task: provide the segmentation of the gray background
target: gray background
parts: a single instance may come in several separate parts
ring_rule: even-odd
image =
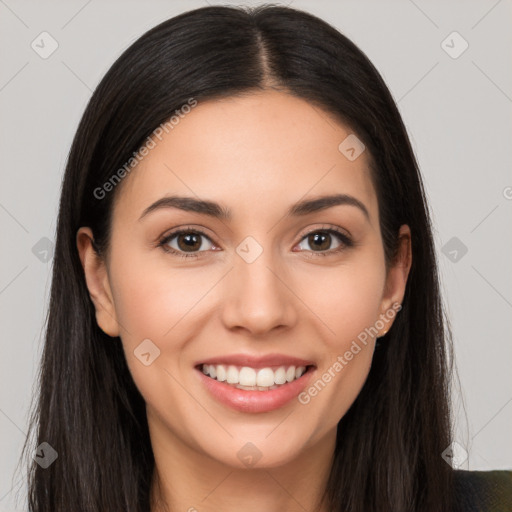
[[[512,253],[512,160],[511,143],[512,121],[512,3],[508,1],[368,1],[289,0],[281,3],[316,14],[335,26],[365,51],[387,82],[401,111],[421,167],[433,214],[444,294],[452,324],[459,379],[453,386],[456,440],[469,454],[459,468],[480,470],[512,468],[512,387],[511,383]],[[42,331],[50,282],[51,256],[61,179],[72,137],[91,92],[120,53],[145,31],[166,19],[187,10],[206,5],[205,1],[79,1],[47,2],[0,0],[0,142],[1,158],[0,219],[2,242],[0,273],[1,354],[0,361],[0,511],[23,510],[24,484],[14,472],[26,431],[28,410],[42,345]],[[46,30],[60,46],[45,60],[30,45]],[[456,58],[465,43],[451,34],[456,30],[470,46]],[[259,2],[213,2],[209,3],[254,5]]]

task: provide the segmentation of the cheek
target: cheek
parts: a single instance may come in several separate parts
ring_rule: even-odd
[[[319,327],[325,334],[323,338],[328,344],[330,351],[339,353],[346,350],[347,345],[361,333],[375,324],[379,317],[381,302],[385,284],[385,266],[378,258],[370,255],[366,258],[362,257],[352,264],[342,264],[338,267],[331,268],[305,274],[301,280],[301,287],[300,296],[304,298],[304,302],[319,319]]]
[[[117,318],[121,328],[121,338],[127,362],[134,380],[147,402],[159,403],[183,395],[183,388],[173,380],[172,376],[181,374],[183,364],[186,368],[184,354],[189,343],[201,330],[204,310],[208,307],[208,291],[212,289],[223,274],[218,275],[210,269],[190,269],[171,266],[165,257],[147,258],[149,256],[135,252],[116,259],[116,264],[112,266],[111,280]],[[151,363],[146,367],[139,357],[148,351],[145,347],[149,347],[150,357]]]
[[[338,267],[306,276],[302,279],[303,287],[301,296],[315,314],[316,330],[323,333],[322,362],[317,371],[317,376],[299,398],[301,403],[316,410],[318,416],[323,417],[322,429],[332,428],[344,415],[357,397],[368,375],[372,361],[375,342],[375,325],[380,317],[380,306],[385,283],[385,267],[383,258],[376,250],[375,253],[359,253],[358,258],[353,260],[351,264],[343,264]]]
[[[178,331],[182,324],[186,324],[194,314],[194,307],[211,286],[212,276],[193,269],[180,268],[167,264],[165,259],[159,256],[150,258],[146,255],[134,253],[125,255],[117,260],[111,276],[116,314],[122,330],[123,341],[129,339],[135,343],[147,338],[158,340],[175,336],[169,335],[171,331]]]
[[[134,252],[117,258],[112,266],[111,278],[117,318],[121,328],[121,335],[123,347],[130,372],[137,387],[147,403],[156,410],[164,405],[175,412],[174,422],[178,425],[184,422],[181,414],[186,408],[183,404],[191,399],[181,384],[181,360],[179,356],[190,339],[199,327],[195,319],[202,303],[201,299],[214,284],[214,275],[181,268],[173,268],[165,262],[165,258],[156,258],[152,260],[143,254]],[[150,353],[147,367],[140,359],[145,352]]]

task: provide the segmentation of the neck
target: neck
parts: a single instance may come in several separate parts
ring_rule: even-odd
[[[153,475],[151,491],[151,512],[216,512],[220,509],[224,512],[259,512],[263,509],[267,512],[280,512],[284,510],[291,512],[301,512],[305,510],[317,512],[327,512],[326,503],[321,503],[329,475],[335,446],[336,432],[330,432],[317,444],[302,452],[294,459],[280,466],[274,467],[266,467],[262,464],[249,468],[240,468],[226,465],[188,446],[167,430],[163,431],[153,428],[152,437],[153,450],[155,457],[155,470]]]

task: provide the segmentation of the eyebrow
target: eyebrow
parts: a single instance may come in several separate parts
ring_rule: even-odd
[[[146,208],[140,217],[139,221],[151,212],[166,208],[175,208],[185,211],[198,213],[222,220],[230,221],[232,217],[231,211],[217,203],[212,201],[197,199],[192,197],[180,196],[166,196],[156,201]],[[287,212],[286,216],[303,216],[339,205],[346,205],[355,207],[362,211],[368,221],[370,220],[368,209],[361,201],[351,195],[343,194],[334,194],[300,201],[291,206]]]

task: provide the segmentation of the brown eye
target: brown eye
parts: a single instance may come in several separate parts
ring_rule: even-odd
[[[213,247],[213,244],[207,235],[197,230],[185,229],[167,235],[159,244],[167,251],[178,256],[197,256],[201,253],[207,251]],[[203,240],[207,240],[206,244]],[[209,243],[211,247],[207,247]]]
[[[177,244],[179,249],[185,251],[189,251],[200,250],[202,243],[201,239],[202,235],[194,233],[188,233],[186,234],[180,234],[176,236]]]
[[[311,234],[307,236],[307,240],[309,244],[315,251],[319,250],[321,251],[329,249],[331,244],[331,235],[327,233],[323,232],[316,232],[318,233]]]
[[[302,240],[299,245],[300,248],[310,252],[319,253],[315,255],[326,255],[341,251],[342,250],[347,247],[351,247],[353,244],[352,240],[346,235],[334,229],[329,229],[325,230],[318,230],[308,233]],[[302,247],[306,242],[309,247]],[[333,248],[333,243],[336,244]]]

